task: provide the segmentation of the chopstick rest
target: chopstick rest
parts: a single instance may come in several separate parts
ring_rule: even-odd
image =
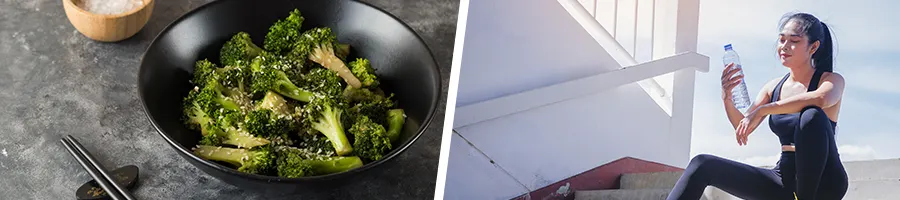
[[[61,142],[66,149],[91,176],[105,191],[113,200],[131,200],[135,199],[126,188],[114,180],[113,176],[101,165],[99,163],[84,146],[82,146],[79,141],[70,135],[68,135],[60,140]]]
[[[76,191],[76,196],[78,200],[100,200],[111,199],[110,197],[95,180],[90,180],[79,187]],[[139,176],[139,167],[132,165],[127,165],[111,171],[111,176],[113,176],[116,182],[121,185],[129,189],[133,189],[133,187],[137,181]]]

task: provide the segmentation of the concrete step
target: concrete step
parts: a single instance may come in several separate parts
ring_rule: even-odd
[[[900,170],[897,168],[900,167],[900,159],[884,159],[886,160],[859,161],[846,162],[843,164],[851,181],[877,180],[890,179],[900,179]]]
[[[614,189],[612,190],[600,190],[580,191],[576,191],[575,196],[575,200],[665,200],[671,190],[672,189]]]
[[[611,190],[599,190],[577,191],[575,193],[575,200],[665,200],[671,190],[672,189],[615,189]],[[710,200],[704,197],[700,200]]]
[[[651,173],[631,173],[622,175],[620,181],[620,187],[618,188],[625,189],[669,189],[673,188],[675,184],[679,179],[682,176],[683,172],[653,172]]]
[[[844,199],[865,200],[898,199],[900,196],[900,180],[896,179],[890,179],[886,180],[876,180],[854,181],[850,182],[847,194],[845,195]]]

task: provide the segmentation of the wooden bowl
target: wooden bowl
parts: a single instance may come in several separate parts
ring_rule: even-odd
[[[87,37],[97,41],[110,42],[120,41],[128,38],[134,35],[144,27],[151,15],[155,0],[143,0],[143,4],[138,8],[119,14],[103,14],[93,13],[79,7],[76,3],[80,4],[83,0],[62,0],[67,17],[71,24],[81,33]]]

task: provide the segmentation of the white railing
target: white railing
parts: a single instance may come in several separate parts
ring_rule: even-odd
[[[633,0],[634,4],[633,19],[630,26],[633,30],[632,35],[622,34],[618,34],[617,28],[619,25],[619,0],[614,0],[613,6],[598,6],[599,0],[560,0],[561,4],[585,29],[618,63],[623,68],[637,65],[639,63],[637,54],[638,50],[638,37],[639,15],[639,0]],[[671,115],[672,105],[671,93],[666,90],[660,83],[659,77],[655,77],[636,81],[665,112]],[[643,62],[658,59],[653,56],[654,46],[653,39],[656,35],[656,13],[656,0],[652,0],[650,15],[651,17],[649,37],[651,42],[649,48],[650,55],[648,59],[642,59]],[[603,16],[599,18],[598,7],[611,8],[602,10],[602,13],[608,13],[604,10],[611,10],[612,15],[612,24],[603,25],[602,20]],[[631,39],[632,52],[629,52],[622,44],[629,35]]]
[[[626,68],[643,65],[639,63],[656,60],[673,55],[692,52],[696,52],[697,48],[699,16],[699,0],[632,0],[620,2],[620,0],[558,0],[561,4],[584,29],[617,61],[621,67]],[[663,110],[671,116],[671,131],[668,136],[670,140],[678,144],[690,144],[690,138],[693,113],[694,79],[696,71],[708,72],[708,57],[703,56],[703,66],[696,66],[696,69],[682,68],[668,69],[660,68],[655,70],[666,74],[651,78],[643,79],[637,82],[659,106]],[[690,146],[677,146],[673,145],[669,151],[673,156],[686,155],[690,150]],[[648,48],[649,56],[645,59],[639,59],[639,41],[649,41],[650,45],[642,46]],[[641,32],[637,29],[642,25],[651,27],[648,32]],[[631,29],[632,33],[621,33],[620,25]],[[629,38],[632,48],[630,52],[623,47],[622,43],[628,43]],[[642,3],[649,6],[649,11],[640,12]],[[645,17],[649,15],[649,22],[641,20],[642,13]],[[621,19],[620,16],[632,16],[631,20]],[[633,10],[621,9],[633,4]],[[668,91],[661,83],[667,83]],[[649,39],[638,39],[645,35]],[[694,63],[682,63],[689,66]],[[686,138],[683,134],[688,134]]]
[[[673,122],[672,132],[689,134],[692,117],[694,72],[699,71],[704,72],[708,70],[708,57],[695,53],[699,10],[699,0],[667,0],[659,2],[652,0],[652,17],[657,19],[651,20],[652,28],[650,49],[652,57],[638,61],[636,54],[627,51],[616,37],[610,34],[613,30],[606,29],[595,16],[580,1],[586,0],[557,0],[573,17],[606,51],[619,65],[622,69],[536,89],[456,108],[454,127],[461,127],[520,112],[538,107],[595,93],[626,84],[637,82],[649,95],[671,118]],[[670,82],[671,88],[668,93],[659,83],[666,76],[672,77]],[[638,52],[637,45],[632,43],[633,52]],[[594,6],[591,10],[595,13],[599,12]],[[635,41],[638,36],[631,36]],[[614,27],[619,23],[612,23]],[[626,37],[620,34],[619,38]],[[685,138],[683,135],[676,138]],[[595,3],[599,1],[590,0]]]

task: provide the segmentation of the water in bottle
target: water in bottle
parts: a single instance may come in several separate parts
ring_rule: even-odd
[[[732,100],[736,108],[741,109],[745,109],[749,107],[751,103],[748,93],[746,85],[742,77],[742,82],[731,91],[732,96]],[[740,69],[735,75],[735,76],[743,74],[742,67],[738,54],[734,51],[731,44],[724,45],[725,53],[723,60],[724,64],[727,65],[730,63],[734,63],[736,68]]]

